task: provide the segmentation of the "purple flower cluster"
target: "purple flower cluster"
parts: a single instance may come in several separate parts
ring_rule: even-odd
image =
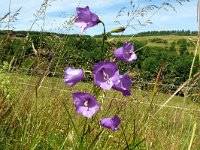
[[[131,78],[127,75],[129,74],[120,75],[116,63],[112,62],[99,62],[94,65],[94,85],[95,83],[98,87],[99,86],[105,90],[109,90],[112,88],[123,93],[124,96],[128,96],[131,95],[130,90],[131,82]]]
[[[131,95],[130,86],[131,88],[131,79],[127,72],[126,74],[120,75],[119,70],[115,62],[99,62],[94,65],[93,75],[94,73],[94,84],[100,87],[105,90],[110,90],[111,88],[117,91],[119,91],[125,96]],[[89,118],[91,118],[99,110],[100,106],[96,98],[88,93],[79,92],[75,92],[72,94],[75,107],[77,113]],[[80,27],[82,33],[86,29],[94,26],[101,22],[98,16],[90,11],[88,6],[84,8],[79,7],[76,9],[77,13],[77,17],[74,24]],[[125,62],[132,62],[138,58],[134,52],[134,47],[132,43],[126,42],[123,46],[119,48],[114,51],[114,56],[119,60]],[[66,67],[64,71],[65,73],[64,82],[71,87],[73,86],[84,78],[84,73],[82,69],[74,69],[70,67]],[[116,114],[112,117],[108,118],[104,118],[100,120],[100,125],[106,128],[108,128],[114,131],[119,130],[118,126],[120,123],[120,119]],[[121,28],[113,31],[111,32],[120,32],[125,30],[125,28]]]

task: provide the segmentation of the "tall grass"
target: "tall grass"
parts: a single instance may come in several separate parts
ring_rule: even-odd
[[[63,78],[55,77],[48,77],[50,67],[55,56],[60,55],[55,66],[55,73],[64,49],[64,44],[59,38],[52,36],[52,41],[55,40],[59,44],[52,48],[60,49],[59,54],[52,53],[52,57],[50,58],[48,63],[43,66],[42,60],[36,54],[34,63],[36,67],[29,73],[25,72],[12,72],[13,62],[5,63],[3,67],[0,71],[0,81],[1,85],[0,90],[0,149],[92,149],[200,149],[200,142],[198,139],[200,136],[200,121],[199,117],[200,111],[200,105],[190,101],[190,92],[192,85],[199,81],[200,77],[199,73],[192,76],[193,67],[196,55],[194,55],[194,60],[191,65],[190,74],[187,81],[181,85],[173,95],[158,93],[159,84],[159,80],[162,69],[161,67],[159,71],[152,91],[142,91],[134,87],[131,90],[133,94],[129,97],[125,97],[113,90],[100,93],[98,100],[101,105],[100,111],[91,119],[87,119],[82,116],[75,113],[72,97],[72,92],[80,91],[91,93],[92,83],[79,83],[72,89],[63,84]],[[102,128],[99,124],[99,118],[112,116],[114,114],[119,114],[121,121],[120,130],[115,132]],[[50,1],[45,0],[38,12],[37,12],[35,20],[31,26],[30,31],[40,16],[44,15]],[[184,97],[176,96],[176,93],[184,88]],[[42,70],[41,76],[33,74],[39,69]],[[199,35],[198,37],[195,53],[199,50]],[[68,40],[67,36],[61,40]],[[28,42],[28,34],[25,43]],[[40,36],[43,36],[43,29]]]

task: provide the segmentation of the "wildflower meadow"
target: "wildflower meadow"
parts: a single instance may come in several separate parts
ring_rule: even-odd
[[[0,135],[0,149],[4,150],[9,149],[13,150],[18,149],[57,149],[62,150],[66,149],[91,150],[95,149],[116,150],[130,149],[165,150],[196,150],[200,149],[200,75],[199,26],[193,31],[182,30],[180,24],[180,30],[162,31],[146,31],[142,32],[142,28],[153,26],[152,18],[162,10],[166,13],[176,12],[176,8],[193,2],[183,0],[158,2],[152,1],[127,1],[126,6],[121,6],[122,3],[109,0],[104,2],[96,1],[83,2],[51,0],[43,0],[36,12],[28,30],[16,30],[17,20],[23,20],[27,18],[20,18],[20,13],[24,8],[20,7],[13,12],[12,7],[15,0],[5,1],[8,5],[8,12],[0,16]],[[67,9],[59,16],[65,20],[52,31],[46,27],[53,27],[60,20],[53,19],[52,23],[50,17],[56,17],[56,13],[48,13],[48,9],[55,11],[66,4],[70,6],[69,12]],[[114,23],[110,25],[100,12],[95,7],[99,7],[103,4],[102,10],[107,11],[115,6],[119,8],[115,17],[111,17]],[[200,0],[194,4],[197,8],[197,24],[199,24],[199,18]],[[93,36],[87,34],[87,32],[96,32],[100,33]],[[54,10],[56,3],[62,4]],[[128,33],[141,29],[139,33]],[[109,28],[114,24],[116,28]],[[69,15],[70,9],[74,12]]]

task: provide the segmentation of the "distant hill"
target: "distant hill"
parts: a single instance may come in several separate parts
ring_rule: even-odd
[[[151,31],[141,32],[134,35],[135,37],[148,36],[160,36],[171,35],[186,36],[194,36],[198,35],[198,32],[197,31],[183,30],[176,30],[166,31],[162,30],[164,31]],[[123,35],[119,34],[113,34],[109,36],[116,37],[129,37],[133,36],[132,34],[128,35],[124,35],[123,33]],[[93,37],[102,37],[102,33],[101,35],[96,35]]]
[[[134,35],[135,37],[150,36],[161,36],[170,35],[187,36],[195,36],[199,33],[197,31],[183,30],[172,30],[170,31],[151,31],[141,32]],[[61,36],[66,36],[66,34],[57,33],[53,32],[47,32],[31,31],[21,31],[5,30],[0,30],[0,35],[7,35],[8,33],[8,32],[18,37],[23,37],[27,36],[28,32],[31,35],[40,35],[41,33],[46,35],[48,35],[46,36],[54,34],[53,35]],[[132,34],[128,35],[114,34],[111,35],[110,33],[110,36],[115,37],[129,37],[133,36]],[[69,34],[68,37],[78,37],[82,36],[87,37],[92,37],[89,35],[71,34]],[[102,33],[101,35],[96,35],[93,37],[102,37]]]
[[[183,30],[173,30],[169,31],[153,31],[141,32],[135,35],[136,36],[156,36],[167,35],[171,35],[186,36],[194,36],[198,34],[198,33],[197,31]]]
[[[7,35],[9,33],[12,35],[14,35],[18,37],[26,37],[29,32],[29,35],[38,35],[43,34],[47,36],[52,35],[56,35],[62,37],[67,35],[65,34],[58,33],[52,32],[47,32],[31,31],[21,31],[5,30],[0,30],[0,35]],[[90,35],[86,35],[74,34],[70,34],[66,36],[71,37],[78,37],[82,36],[87,37],[91,37]]]

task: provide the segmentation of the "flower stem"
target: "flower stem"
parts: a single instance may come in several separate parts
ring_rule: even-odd
[[[103,56],[105,43],[106,37],[106,31],[104,22],[101,21],[102,24],[104,29],[103,30],[103,36],[102,41],[102,45],[101,58],[101,62],[103,60]]]

